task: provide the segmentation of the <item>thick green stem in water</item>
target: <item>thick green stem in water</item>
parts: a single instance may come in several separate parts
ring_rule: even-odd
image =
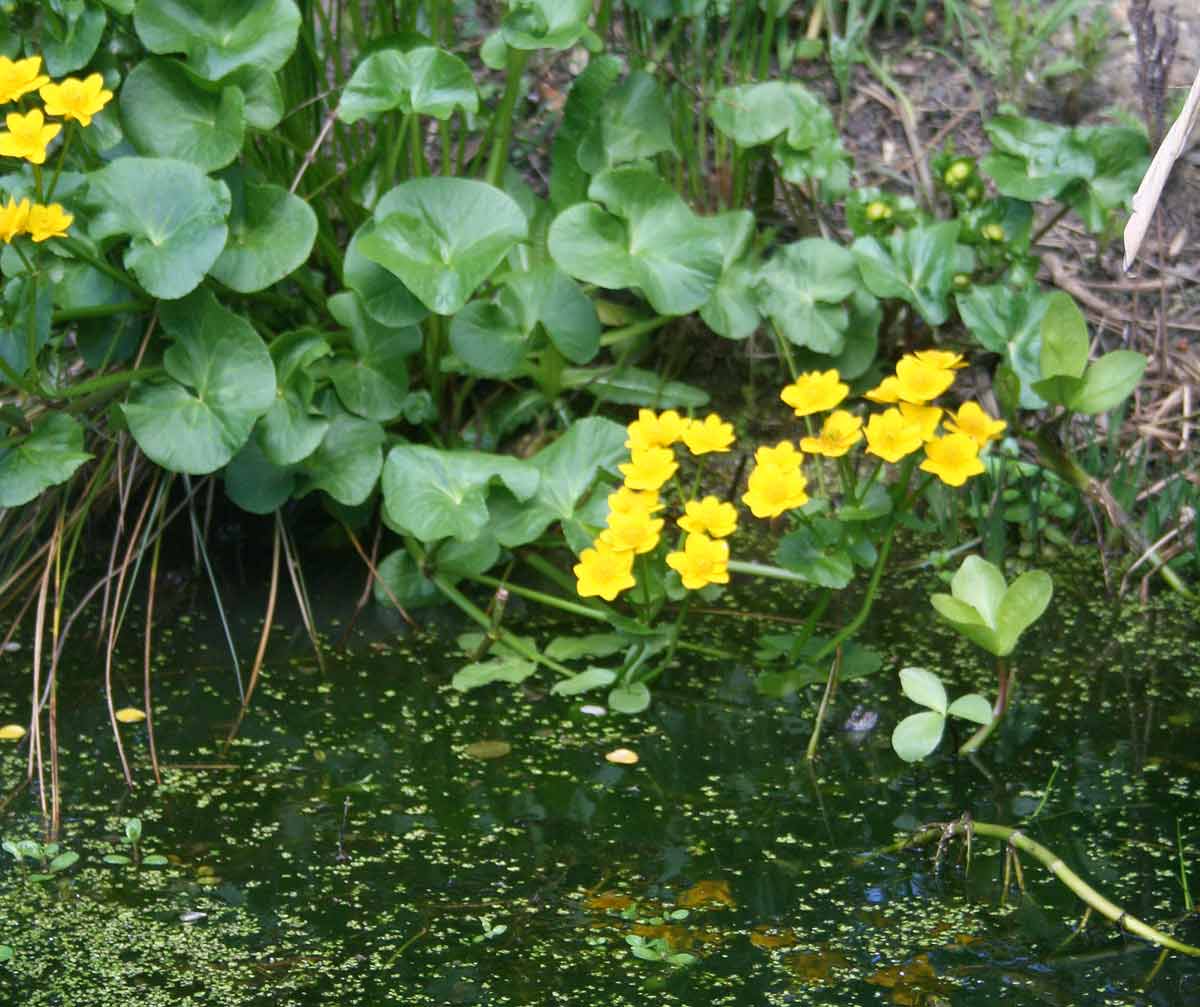
[[[896,852],[903,849],[957,837],[965,839],[978,835],[998,839],[1031,856],[1042,864],[1093,910],[1104,916],[1126,932],[1162,947],[1195,957],[1200,957],[1200,948],[1183,943],[1138,919],[1104,897],[1070,869],[1057,854],[1026,835],[1020,830],[1005,826],[974,821],[965,817],[957,821],[929,827],[880,852]]]
[[[987,740],[1002,720],[1010,704],[1011,697],[1015,688],[1016,669],[1009,669],[1004,658],[997,658],[998,688],[998,695],[994,706],[992,720],[987,724],[980,727],[959,749],[959,755],[968,755],[978,751]]]

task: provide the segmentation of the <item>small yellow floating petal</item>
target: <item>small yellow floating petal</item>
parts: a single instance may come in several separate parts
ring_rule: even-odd
[[[633,765],[639,762],[639,757],[636,752],[626,748],[619,748],[605,754],[605,758],[608,762],[621,765]]]
[[[126,707],[116,711],[115,716],[118,721],[125,724],[131,724],[140,722],[145,720],[146,716],[145,712],[139,709],[131,707]]]
[[[0,727],[0,740],[7,741],[19,741],[27,733],[26,728],[18,724],[7,724]]]

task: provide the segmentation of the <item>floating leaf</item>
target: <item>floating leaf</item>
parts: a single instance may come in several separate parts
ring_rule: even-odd
[[[961,696],[949,705],[946,712],[950,715],[969,720],[982,725],[990,723],[993,718],[993,712],[991,704],[982,696],[978,694],[972,693]]]
[[[544,653],[548,658],[558,661],[576,660],[582,657],[608,657],[625,649],[629,641],[624,637],[615,633],[599,633],[580,636],[565,636],[555,637],[546,647]],[[589,669],[593,671],[600,671],[603,669]]]
[[[556,695],[569,696],[577,695],[594,689],[607,687],[617,679],[617,672],[599,667],[591,667],[584,671],[556,683],[551,687],[551,692]],[[548,648],[546,656],[551,656]]]
[[[463,753],[474,759],[487,760],[501,758],[510,754],[512,747],[510,743],[500,740],[484,740],[466,744]]]
[[[642,712],[649,707],[651,700],[650,689],[643,683],[639,682],[620,686],[611,690],[608,695],[608,706],[613,711],[626,714],[636,714]]]
[[[451,684],[454,689],[465,692],[498,681],[519,684],[535,672],[537,667],[535,662],[511,655],[497,656],[485,661],[470,664],[459,670],[453,677]]]
[[[124,264],[151,295],[164,299],[179,299],[193,290],[212,266],[225,245],[228,234],[226,219],[230,209],[230,193],[223,183],[207,178],[197,166],[174,159],[122,157],[89,176],[88,199],[97,209],[90,226],[91,236],[98,241],[125,234],[132,240],[124,256]]]
[[[0,508],[18,507],[33,500],[49,487],[65,482],[81,465],[92,457],[84,448],[83,428],[72,416],[61,412],[48,412],[39,420],[29,434],[8,447],[0,447]]]
[[[126,136],[140,154],[163,158],[173,158],[193,164],[206,173],[231,163],[241,151],[245,129],[244,94],[238,87],[207,84],[194,78],[179,61],[151,56],[134,68],[121,86],[119,98],[122,122]]]
[[[900,671],[902,690],[909,699],[942,715],[947,711],[947,698],[945,690],[938,676],[924,669],[908,666]]]

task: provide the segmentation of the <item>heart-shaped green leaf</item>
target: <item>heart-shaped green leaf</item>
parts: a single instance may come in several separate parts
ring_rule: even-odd
[[[586,199],[589,180],[578,161],[578,152],[582,143],[602,114],[606,94],[614,87],[622,69],[621,61],[615,56],[602,54],[592,58],[586,68],[572,82],[563,111],[562,123],[555,134],[551,155],[550,198],[555,209],[560,210]]]
[[[224,468],[223,476],[226,493],[230,500],[241,509],[250,513],[264,515],[272,513],[288,501],[294,493],[298,480],[294,469],[276,465],[264,455],[257,438],[252,437]]]
[[[572,661],[583,657],[600,658],[609,657],[627,648],[630,641],[625,637],[616,633],[599,633],[580,636],[556,636],[544,649],[545,656],[556,661]]]
[[[316,361],[331,354],[332,350],[320,332],[310,329],[302,329],[280,335],[269,346],[275,368],[277,384],[276,399],[256,425],[256,440],[263,453],[274,465],[284,467],[296,464],[316,450],[328,430],[329,422],[312,404],[317,385],[309,369]]]
[[[548,49],[561,50],[575,45],[587,30],[587,21],[592,9],[591,0],[511,0],[508,11],[501,21],[501,34],[505,43],[512,48],[522,50]]]
[[[781,538],[774,558],[779,566],[798,574],[811,583],[839,590],[846,587],[853,577],[853,561],[841,543],[838,522],[826,521],[820,525],[802,526]]]
[[[318,227],[316,214],[306,202],[280,186],[272,184],[236,183],[231,180],[232,209],[229,219],[229,233],[225,247],[211,269],[211,275],[232,289],[242,293],[250,293],[265,289],[290,274],[307,260],[315,241]]]
[[[929,325],[938,326],[944,323],[949,315],[947,302],[957,265],[955,251],[960,223],[954,220],[923,225],[892,235],[883,242],[873,237],[860,238],[854,244],[853,251],[866,286],[875,296],[900,298],[915,307]]]
[[[121,87],[119,99],[122,123],[126,136],[140,154],[163,158],[173,158],[194,164],[205,173],[228,165],[241,151],[245,127],[244,94],[238,87],[208,84],[196,78],[178,60],[150,57],[134,68]]]
[[[399,549],[388,555],[378,566],[379,579],[374,588],[376,601],[382,605],[391,605],[388,590],[405,609],[425,607],[444,601],[444,597],[435,583],[419,569],[406,549]],[[450,540],[438,546],[434,564],[437,573],[453,584],[464,577],[480,574],[492,567],[499,557],[500,547],[494,537],[485,532],[469,543]]]
[[[1082,313],[1072,297],[1064,291],[1049,292],[1046,309],[1041,324],[1041,342],[1040,361],[1042,378],[1049,378],[1062,375],[1072,378],[1081,377],[1087,364],[1090,345],[1086,322]]]
[[[1006,356],[1008,371],[1019,379],[1019,406],[1026,409],[1043,409],[1047,401],[1034,389],[1041,376],[1040,354],[1041,340],[1041,323],[1050,304],[1048,294],[1035,283],[1023,289],[1015,290],[1005,285],[980,285],[954,296],[961,318],[977,341],[988,350]]]
[[[442,315],[455,315],[515,244],[526,237],[527,221],[517,204],[507,194],[481,181],[449,177],[412,179],[391,190],[376,208],[373,229],[358,240],[361,253],[396,275],[429,310]]]
[[[355,234],[348,245],[343,260],[343,274],[345,285],[358,294],[367,313],[380,324],[396,328],[412,325],[424,319],[429,313],[425,307],[393,273],[367,258],[359,249],[360,240],[374,231],[374,223],[369,219]]]
[[[183,52],[192,70],[205,79],[216,81],[245,66],[254,66],[270,72],[280,69],[295,50],[301,17],[293,0],[140,0],[134,12],[134,25],[140,39],[147,49],[156,54]]]
[[[450,327],[450,344],[453,351],[471,371],[487,377],[501,378],[515,375],[520,369],[527,352],[526,334],[518,320],[503,303],[477,300],[471,302],[455,315]]]
[[[892,734],[892,746],[898,756],[903,760],[910,763],[919,761],[929,755],[939,746],[944,730],[945,718],[942,714],[932,711],[925,711],[908,716],[897,725]]]
[[[655,78],[643,71],[635,70],[622,82],[610,90],[605,96],[601,113],[579,147],[577,155],[580,165],[587,174],[595,175],[607,168],[652,157],[663,152],[677,153],[671,129],[671,121],[664,94]]]
[[[150,459],[170,471],[204,475],[225,465],[247,440],[257,418],[265,413],[275,399],[276,380],[271,357],[260,337],[244,319],[220,306],[211,292],[203,290],[183,300],[161,305],[160,319],[173,344],[164,352],[163,365],[172,381],[136,385],[123,410],[135,440]]]
[[[461,59],[433,46],[419,46],[406,52],[389,48],[372,52],[359,64],[343,91],[336,114],[342,122],[353,123],[364,118],[373,121],[384,112],[397,109],[403,113],[426,115],[445,121],[457,107],[472,117],[478,110],[478,96],[471,70]]]
[[[567,522],[574,517],[577,505],[591,487],[601,469],[612,470],[626,452],[624,445],[627,435],[625,428],[608,419],[593,417],[577,421],[556,441],[539,452],[529,461],[541,475],[533,499],[520,500],[513,495],[498,494],[492,508],[494,519],[491,528],[502,545],[512,547],[536,540],[553,521]]]
[[[752,147],[768,143],[785,133],[788,145],[797,150],[806,150],[834,132],[834,122],[828,107],[815,94],[799,83],[778,81],[727,87],[717,93],[711,106],[710,115],[717,128],[741,147]]]
[[[944,716],[947,711],[948,699],[943,685],[939,677],[928,670],[916,667],[907,667],[900,670],[901,689],[909,699]]]
[[[376,423],[331,408],[331,423],[319,447],[301,463],[301,470],[306,477],[299,495],[314,490],[322,490],[340,504],[351,507],[362,504],[376,487],[383,463],[382,448],[385,437],[382,427]]]
[[[87,65],[97,50],[107,23],[107,15],[103,9],[81,4],[65,5],[68,10],[54,13],[66,13],[65,20],[46,18],[43,24],[40,51],[45,63],[46,73],[55,78],[63,77]],[[56,24],[62,27],[56,33],[53,29]],[[13,16],[6,12],[6,17]]]
[[[127,234],[131,240],[124,256],[124,264],[151,295],[166,300],[181,298],[195,289],[221,253],[228,235],[226,219],[230,209],[230,192],[223,183],[207,178],[197,166],[174,159],[121,157],[89,177],[88,202],[97,208],[89,230],[96,241]]]
[[[540,322],[551,342],[566,359],[577,364],[584,364],[593,359],[600,348],[601,328],[594,304],[580,289],[576,282],[552,264],[546,263],[527,272],[509,275],[505,283],[524,305],[526,318]]]
[[[401,414],[408,389],[407,357],[420,349],[421,333],[415,326],[395,329],[380,324],[365,313],[358,295],[351,291],[346,291],[329,298],[328,309],[338,322],[349,330],[350,340],[349,352],[338,351],[328,374],[343,404],[359,416],[378,421],[390,421]]]
[[[49,412],[40,419],[29,434],[15,444],[0,448],[0,507],[8,508],[19,507],[34,499],[46,489],[66,481],[91,455],[84,450],[83,429],[75,419],[65,413]]]
[[[858,279],[854,257],[850,251],[828,240],[813,238],[792,243],[780,249],[761,269],[757,290],[761,308],[789,342],[826,354],[842,353],[849,316],[843,302],[856,290]]]
[[[1055,197],[1074,180],[1091,178],[1095,173],[1095,161],[1086,144],[1068,127],[1012,116],[997,116],[986,122],[985,128],[993,145],[993,151],[981,161],[980,168],[994,180],[1001,194],[1030,202]]]
[[[489,525],[490,517],[487,502],[488,488],[497,479],[519,500],[528,500],[536,492],[540,477],[538,469],[529,463],[511,457],[472,451],[444,451],[422,445],[399,444],[393,447],[388,454],[383,473],[384,515],[393,528],[427,542],[450,537],[466,542],[474,539]]]

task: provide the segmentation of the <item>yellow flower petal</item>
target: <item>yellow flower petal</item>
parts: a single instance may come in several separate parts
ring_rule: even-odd
[[[729,451],[735,439],[732,424],[724,421],[716,414],[710,414],[703,421],[693,420],[683,434],[682,438],[689,451],[694,455],[702,455],[708,453]]]
[[[953,383],[955,375],[953,370],[945,369],[924,363],[913,355],[905,355],[896,366],[897,392],[901,400],[916,404],[923,404],[929,402],[947,390]]]
[[[98,113],[113,97],[113,93],[103,88],[103,77],[98,73],[93,73],[84,79],[68,78],[58,83],[48,83],[40,87],[39,94],[45,105],[45,110],[48,115],[77,120],[84,128],[90,124],[92,116]]]
[[[139,709],[131,707],[126,707],[115,711],[115,717],[118,722],[126,724],[138,723],[145,720],[146,716],[145,712]]]
[[[25,198],[18,203],[11,197],[8,203],[0,208],[0,239],[9,244],[13,239],[26,231],[30,208],[29,200]]]
[[[577,590],[581,597],[599,596],[607,601],[613,601],[619,593],[635,585],[636,581],[632,574],[634,555],[633,551],[617,552],[598,543],[597,547],[585,549],[580,556],[580,561],[572,568],[577,580]]]
[[[27,114],[11,113],[6,115],[7,132],[0,132],[0,155],[24,159],[33,164],[39,165],[45,162],[47,145],[62,129],[61,124],[46,124],[42,109],[34,109]]]
[[[866,451],[875,455],[890,463],[894,463],[922,446],[921,425],[917,422],[907,418],[895,407],[878,414],[873,414],[869,419],[865,429],[867,444]]]
[[[0,57],[0,105],[15,101],[24,95],[33,91],[49,81],[49,77],[40,73],[41,65],[41,56],[34,56],[14,61],[6,57]]]
[[[67,236],[69,226],[73,221],[73,215],[66,213],[60,204],[55,203],[47,206],[35,204],[30,208],[27,221],[27,230],[35,243],[44,241],[50,238]]]
[[[955,487],[962,486],[969,477],[983,473],[985,469],[978,456],[978,446],[972,438],[963,433],[953,433],[930,441],[925,447],[926,459],[920,465],[921,470],[936,475],[942,482]]]
[[[27,732],[25,727],[18,724],[7,724],[0,727],[0,740],[5,741],[18,741],[24,737]]]
[[[781,393],[782,400],[794,409],[796,416],[804,416],[833,409],[848,395],[849,387],[840,380],[840,376],[836,368],[822,372],[807,372],[799,375],[795,382],[785,387]]]
[[[973,401],[967,401],[960,406],[958,412],[947,419],[946,426],[949,431],[964,434],[972,438],[981,450],[990,441],[1000,436],[1007,427],[1007,423],[1002,420],[993,419],[983,408]]]
[[[724,584],[729,582],[728,568],[729,546],[725,540],[714,540],[703,534],[691,533],[686,537],[684,550],[669,553],[666,559],[667,565],[679,573],[684,587],[689,590],[696,590],[714,583]]]
[[[806,478],[798,467],[783,468],[778,466],[759,464],[750,475],[747,491],[742,497],[754,516],[761,519],[777,517],[789,510],[803,506],[809,499],[806,490]]]
[[[819,437],[806,437],[801,440],[800,446],[802,451],[829,457],[840,457],[846,454],[852,446],[862,439],[862,419],[844,410],[836,410],[826,418]]]
[[[706,534],[714,538],[724,538],[730,535],[737,529],[737,510],[732,504],[720,501],[717,497],[710,495],[699,501],[688,501],[685,506],[685,515],[677,520],[678,525],[686,532]]]
[[[625,485],[632,490],[656,491],[675,474],[678,466],[671,449],[667,447],[652,447],[641,450],[636,449],[631,453],[631,462],[617,466],[624,476]]]

